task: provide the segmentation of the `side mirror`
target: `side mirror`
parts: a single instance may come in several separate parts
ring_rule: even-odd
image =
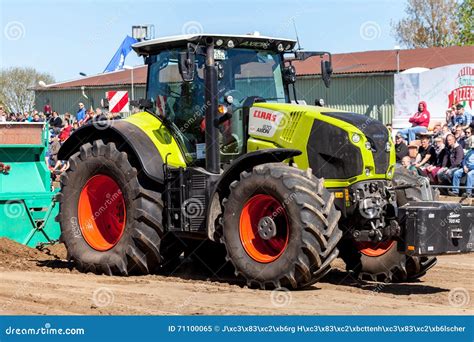
[[[179,65],[178,63],[179,71],[180,73],[184,82],[192,82],[194,78],[195,68],[195,52],[192,48],[192,47],[188,45],[187,50],[187,51],[179,53]]]
[[[331,76],[333,71],[332,66],[330,61],[325,60],[323,61],[322,59],[321,63],[321,67],[322,79],[326,88],[329,88],[331,79]]]
[[[284,67],[282,72],[283,74],[283,79],[286,84],[294,84],[296,81],[296,70],[294,66],[293,65],[289,65],[289,66]]]

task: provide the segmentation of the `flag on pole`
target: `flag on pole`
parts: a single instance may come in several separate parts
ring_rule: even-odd
[[[104,73],[123,69],[124,61],[125,63],[125,58],[131,50],[132,49],[132,45],[137,42],[137,40],[127,35],[123,41],[121,45],[107,66],[104,71]]]

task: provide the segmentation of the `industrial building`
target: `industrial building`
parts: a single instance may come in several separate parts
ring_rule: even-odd
[[[430,48],[406,50],[387,50],[334,54],[332,58],[333,66],[333,74],[330,88],[325,88],[320,76],[320,63],[318,57],[312,57],[305,61],[294,63],[297,73],[297,81],[296,85],[298,100],[304,100],[309,104],[314,104],[315,99],[322,98],[329,107],[350,111],[367,115],[387,123],[392,122],[394,111],[394,74],[416,68],[425,68],[430,69],[453,64],[471,63],[474,55],[474,46],[454,46],[445,48]],[[92,76],[87,76],[75,80],[51,84],[35,88],[36,98],[36,108],[41,111],[45,104],[49,103],[53,109],[63,114],[67,112],[76,113],[78,102],[82,102],[88,107],[97,107],[107,91],[118,90],[129,91],[130,98],[139,99],[145,97],[145,87],[147,70],[147,66],[138,66],[133,69],[129,69]]]

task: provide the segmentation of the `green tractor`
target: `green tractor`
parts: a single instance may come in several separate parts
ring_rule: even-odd
[[[332,71],[330,54],[326,52],[306,52],[295,50],[295,41],[251,35],[184,35],[139,42],[132,47],[148,64],[146,98],[137,103],[142,111],[122,120],[84,126],[75,132],[60,149],[59,158],[70,161],[70,168],[62,177],[59,218],[62,234],[69,256],[80,270],[112,275],[144,274],[163,270],[176,263],[182,253],[195,254],[212,263],[221,257],[234,266],[236,275],[244,277],[248,285],[263,288],[300,288],[316,282],[329,271],[331,262],[340,256],[354,275],[380,281],[404,281],[421,277],[437,260],[431,255],[445,253],[448,246],[439,246],[424,254],[415,246],[406,244],[405,218],[400,213],[397,192],[405,202],[416,197],[420,191],[407,182],[394,183],[395,165],[394,145],[384,124],[366,116],[297,103],[294,62],[318,55],[321,60],[322,79],[328,87]],[[421,235],[414,233],[415,242]]]

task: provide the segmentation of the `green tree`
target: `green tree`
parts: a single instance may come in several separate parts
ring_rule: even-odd
[[[446,47],[454,44],[458,35],[458,21],[459,3],[455,0],[408,0],[405,10],[407,16],[397,23],[392,24],[395,37],[400,44],[409,48],[438,47]]]
[[[458,45],[474,45],[474,0],[465,0],[459,5],[458,16],[458,32],[455,43]]]
[[[0,102],[4,105],[6,112],[19,112],[30,111],[33,109],[35,100],[35,94],[33,88],[39,86],[39,82],[42,81],[47,84],[55,82],[53,76],[47,73],[41,73],[33,68],[21,67],[13,67],[0,70]]]

